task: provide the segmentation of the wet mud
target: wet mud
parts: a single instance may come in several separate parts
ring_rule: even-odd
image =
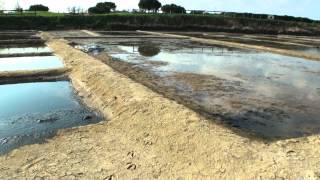
[[[114,44],[102,43],[107,52],[93,55],[121,73],[159,93],[184,105],[219,123],[268,139],[282,139],[312,135],[320,133],[319,109],[319,88],[318,77],[313,74],[320,71],[320,65],[316,62],[310,62],[302,59],[257,52],[250,50],[246,51],[234,48],[208,46],[199,42],[198,46],[187,41],[180,41],[176,44],[169,40],[160,42],[155,40],[151,43],[139,45],[139,41],[130,41],[130,46],[122,39],[118,45]],[[253,62],[244,59],[240,61],[234,59],[240,58],[251,58]],[[192,63],[198,59],[200,64],[203,60],[203,65]],[[214,57],[206,61],[207,55]],[[256,62],[256,66],[245,66]],[[276,65],[280,68],[273,69]]]
[[[53,81],[49,82],[38,82],[0,85],[0,105],[1,109],[0,120],[0,154],[6,153],[14,149],[24,145],[38,143],[44,143],[46,139],[54,136],[59,129],[75,127],[99,122],[101,119],[98,114],[88,109],[77,97],[68,81]]]
[[[65,68],[61,59],[53,55],[51,51],[44,43],[45,41],[38,36],[36,32],[17,32],[10,31],[6,32],[0,32],[0,127],[0,155],[5,154],[15,149],[25,145],[41,143],[45,143],[47,139],[55,136],[59,129],[69,128],[96,123],[102,120],[101,116],[87,107],[77,96],[69,81],[68,75],[69,69]]]

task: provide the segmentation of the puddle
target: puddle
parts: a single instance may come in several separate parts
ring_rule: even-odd
[[[73,91],[71,84],[67,81],[59,81],[57,82],[47,82],[25,83],[18,84],[0,85],[0,154],[5,153],[13,149],[23,145],[44,142],[44,139],[53,136],[58,129],[67,128],[95,123],[97,123],[100,119],[96,114],[84,106],[77,98]]]
[[[298,49],[298,50],[303,52],[307,54],[317,55],[320,56],[320,45],[319,48],[304,48]]]
[[[320,82],[320,62],[304,60],[300,58],[290,57],[275,54],[232,48],[212,46],[198,46],[192,43],[182,45],[164,42],[162,43],[141,43],[113,45],[104,44],[105,51],[115,59],[109,61],[104,58],[105,62],[119,71],[161,93],[215,120],[260,136],[268,138],[288,138],[320,133],[320,98],[319,94]],[[131,70],[127,68],[121,66],[130,66]],[[140,71],[144,69],[145,75]]]
[[[54,56],[41,56],[37,57],[24,57],[4,58],[0,58],[0,71],[8,71],[27,70],[38,70],[43,69],[60,68],[64,67],[63,63],[58,57]]]
[[[18,54],[35,53],[48,53],[52,51],[47,47],[29,47],[23,48],[23,47],[21,48],[0,48],[0,55],[5,54]]]

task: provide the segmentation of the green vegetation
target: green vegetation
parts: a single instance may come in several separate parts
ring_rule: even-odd
[[[48,12],[49,10],[49,8],[43,5],[39,4],[37,5],[32,5],[29,7],[29,11],[41,11]]]
[[[230,13],[226,12],[221,14],[210,14],[205,11],[192,11],[187,15],[185,8],[174,4],[170,4],[162,6],[163,14],[157,13],[162,4],[157,0],[140,0],[139,5],[140,10],[133,13],[125,12],[116,12],[116,4],[112,2],[97,3],[96,6],[89,8],[89,14],[84,12],[82,9],[75,7],[69,8],[69,13],[57,13],[49,12],[47,7],[40,5],[33,5],[27,11],[23,11],[19,4],[16,5],[16,10],[0,12],[0,29],[37,29],[41,30],[76,29],[85,28],[111,30],[134,30],[138,29],[153,30],[203,30],[233,32],[262,33],[268,33],[275,34],[279,33],[294,34],[320,34],[319,22],[311,20],[307,18],[297,18],[289,16],[272,16],[264,14],[238,13]]]
[[[163,13],[172,13],[181,14],[185,14],[186,12],[185,8],[181,6],[179,6],[175,4],[170,4],[162,6],[163,7],[161,9]]]
[[[210,31],[240,32],[253,33],[262,33],[275,34],[279,33],[292,34],[301,34],[320,35],[320,24],[290,22],[284,21],[278,21],[257,19],[225,17],[218,15],[202,15],[180,14],[167,14],[145,13],[138,14],[128,13],[109,13],[111,14],[95,15],[89,15],[78,16],[70,15],[54,16],[50,15],[42,16],[0,16],[0,30],[13,29],[17,30],[26,29],[49,30],[78,29],[90,29],[113,30],[187,30]]]
[[[274,20],[288,21],[292,21],[303,22],[310,23],[314,22],[314,21],[308,18],[297,17],[289,16],[282,16],[274,15],[262,14],[244,13],[226,12],[225,12],[221,14],[225,16],[247,18],[263,19],[267,19],[271,17]]]
[[[110,11],[115,11],[116,7],[115,3],[111,2],[104,2],[102,3],[97,3],[96,6],[89,8],[88,11],[90,14],[104,14],[112,12]]]
[[[0,16],[21,16],[19,17],[28,16],[38,16],[55,17],[59,17],[67,15],[63,13],[59,13],[44,11],[31,11],[27,10],[29,11],[16,11],[8,12],[1,14],[0,12]]]
[[[162,4],[157,0],[140,0],[139,4],[138,5],[141,10],[156,12],[161,8]]]
[[[205,14],[205,11],[199,10],[193,10],[189,13],[192,14]]]

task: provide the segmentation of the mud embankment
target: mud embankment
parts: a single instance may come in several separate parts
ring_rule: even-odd
[[[290,21],[266,20],[260,19],[240,18],[206,15],[201,15],[177,14],[173,15],[169,14],[138,14],[133,13],[125,15],[119,14],[112,14],[101,16],[53,16],[49,17],[37,16],[36,17],[30,16],[16,16],[0,17],[0,29],[19,30],[26,29],[49,30],[91,29],[102,30],[163,30],[198,31],[196,30],[207,31],[243,33],[277,34],[311,35],[320,35],[319,24],[315,23],[306,23]]]
[[[68,79],[68,72],[71,70],[67,68],[60,68],[56,69],[36,70],[29,70],[18,71],[8,72],[0,72],[0,84],[20,83],[25,82],[34,82],[49,81],[64,80]]]
[[[153,92],[144,86],[133,81],[98,60],[68,46],[66,41],[58,40],[50,40],[48,43],[55,53],[65,61],[67,67],[71,68],[70,77],[75,88],[89,105],[99,109],[110,121],[97,124],[60,131],[57,136],[43,144],[26,146],[0,157],[0,179],[6,179],[11,177],[17,178],[80,179],[132,179],[136,178],[143,179],[182,179],[255,179],[259,178],[276,179],[320,178],[319,163],[320,156],[318,150],[320,139],[319,135],[301,138],[267,143],[246,138],[235,134],[230,130],[210,122],[203,117],[185,107],[167,99]]]

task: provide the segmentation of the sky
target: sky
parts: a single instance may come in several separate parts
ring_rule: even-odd
[[[241,12],[260,13],[282,15],[289,15],[301,17],[307,17],[313,19],[320,20],[320,0],[158,0],[163,4],[175,3],[175,4],[183,6],[188,10],[213,10],[222,11]],[[42,4],[50,7],[50,11],[63,12],[67,11],[68,7],[74,7],[72,6],[80,7],[84,9],[93,6],[98,2],[104,2],[100,0],[0,0],[4,5],[5,9],[13,9],[17,2],[26,10],[30,5],[35,4]],[[138,4],[139,0],[103,0],[108,1],[115,2],[118,10],[131,9],[138,9]]]

